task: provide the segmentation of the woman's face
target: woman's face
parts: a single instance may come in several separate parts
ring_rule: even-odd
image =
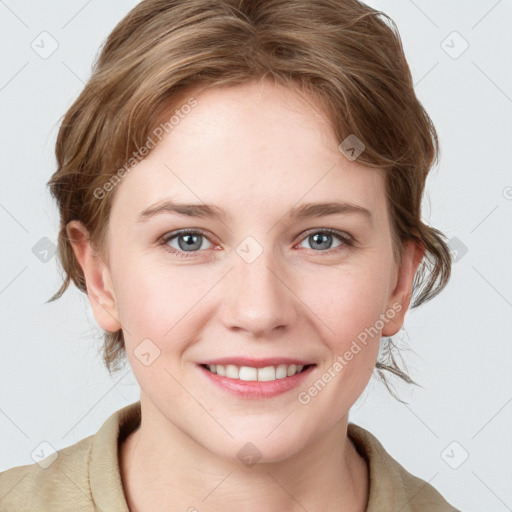
[[[284,459],[319,441],[334,427],[344,428],[349,409],[367,386],[377,358],[381,334],[390,336],[399,330],[408,304],[410,288],[419,259],[405,256],[402,270],[394,264],[383,171],[365,167],[338,151],[339,142],[310,98],[307,102],[290,90],[264,82],[237,87],[211,89],[195,96],[197,103],[143,161],[134,167],[117,186],[108,229],[108,265],[86,272],[90,294],[98,296],[91,303],[98,322],[108,331],[122,326],[128,358],[141,390],[141,400],[153,427],[181,433],[218,456],[240,459],[240,449],[255,451],[262,462]],[[313,366],[288,384],[289,377],[259,383],[222,377],[218,384],[201,363],[245,357],[270,367],[296,360]],[[335,213],[310,205],[322,203],[349,204]],[[192,204],[189,208],[180,207],[181,214],[172,211],[172,204]],[[237,392],[228,387],[229,382],[240,384]],[[250,380],[258,371],[243,370]],[[274,375],[267,369],[259,375]],[[285,388],[276,392],[276,383]]]

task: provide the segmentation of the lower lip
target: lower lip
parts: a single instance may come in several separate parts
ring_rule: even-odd
[[[234,395],[246,398],[270,398],[286,392],[300,385],[310,375],[313,370],[315,365],[311,365],[309,368],[293,376],[271,381],[245,381],[221,376],[211,372],[202,366],[198,366],[202,373],[212,382],[224,390]]]

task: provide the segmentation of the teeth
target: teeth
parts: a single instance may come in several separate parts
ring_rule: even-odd
[[[233,365],[227,365],[226,367],[225,376],[229,378],[235,379],[239,379],[239,371],[237,366]]]
[[[275,367],[271,366],[267,366],[269,367],[259,368],[257,371],[257,379],[259,381],[271,381],[276,380],[276,371]],[[242,380],[242,368],[240,371],[240,377]],[[252,380],[256,380],[256,379],[252,379]]]
[[[232,373],[232,379],[249,380],[258,380],[258,370],[255,368],[250,368],[247,366],[242,366],[239,370],[235,365],[235,369],[238,373],[238,377],[236,373]]]
[[[287,365],[283,364],[276,366],[270,366],[262,368],[256,368],[244,366],[238,367],[235,365],[219,365],[219,364],[206,365],[210,371],[219,375],[234,379],[246,381],[272,381],[292,376],[302,371],[305,365]]]

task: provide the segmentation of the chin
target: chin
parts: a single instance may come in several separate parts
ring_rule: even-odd
[[[305,444],[304,433],[300,434],[300,437],[295,437],[289,433],[285,427],[281,432],[277,432],[278,428],[274,431],[276,423],[272,421],[272,426],[257,428],[253,428],[247,431],[242,435],[235,435],[233,439],[227,439],[227,436],[222,436],[214,446],[208,446],[213,440],[209,439],[205,446],[212,452],[223,458],[239,462],[249,467],[258,463],[276,463],[293,457]]]

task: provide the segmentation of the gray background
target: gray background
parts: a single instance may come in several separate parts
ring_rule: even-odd
[[[425,220],[445,233],[457,255],[451,281],[440,297],[407,314],[404,328],[395,338],[411,347],[403,356],[410,373],[424,388],[408,388],[396,381],[396,390],[409,405],[398,404],[374,378],[352,410],[350,420],[370,430],[407,470],[435,486],[453,505],[465,511],[512,511],[512,371],[512,171],[512,29],[512,0],[459,1],[368,1],[391,16],[399,27],[419,98],[434,121],[440,137],[441,159],[429,176],[423,214]],[[0,470],[36,461],[30,455],[46,441],[59,450],[95,433],[112,412],[138,399],[138,386],[128,366],[112,380],[100,359],[101,337],[86,300],[73,287],[56,303],[44,304],[61,283],[52,249],[58,232],[58,215],[45,185],[55,168],[53,148],[60,118],[81,91],[99,47],[113,27],[138,2],[132,1],[0,1],[1,73],[0,77],[1,149],[0,225],[2,245],[0,275],[1,355],[0,360]]]

